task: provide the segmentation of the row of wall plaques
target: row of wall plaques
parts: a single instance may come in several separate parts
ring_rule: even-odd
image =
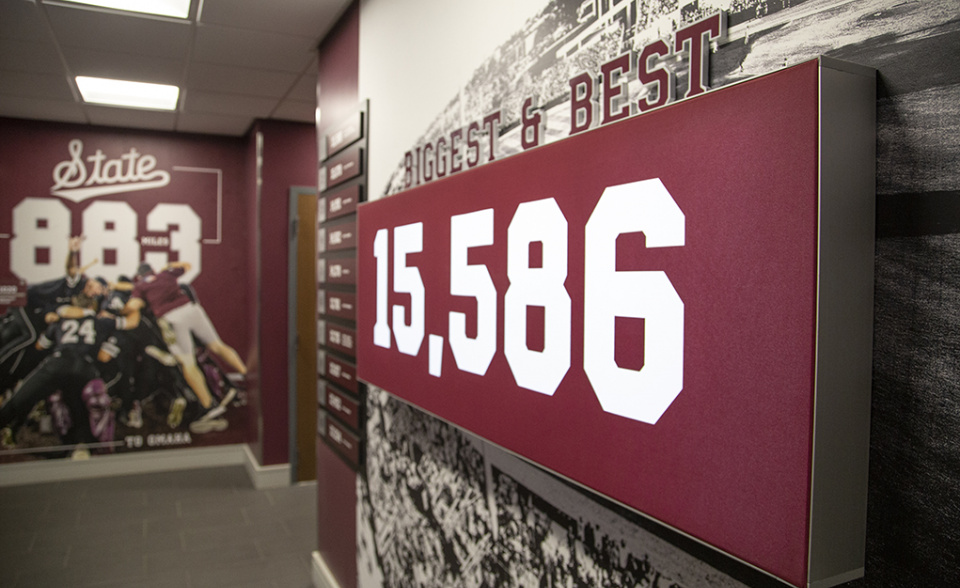
[[[368,130],[368,106],[365,102],[356,112],[320,137],[319,192],[317,227],[317,323],[318,359],[317,363],[318,435],[328,445],[354,470],[358,470],[362,461],[365,385],[356,380],[357,242],[357,205],[364,200],[367,183],[366,159]]]

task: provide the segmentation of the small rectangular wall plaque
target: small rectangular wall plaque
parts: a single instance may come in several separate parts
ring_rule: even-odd
[[[356,294],[349,292],[331,291],[326,294],[325,314],[350,321],[354,321],[356,316]]]
[[[326,406],[328,411],[343,423],[354,431],[358,431],[360,426],[360,407],[358,401],[351,396],[329,385],[326,388]]]
[[[344,122],[327,132],[325,136],[325,152],[327,157],[332,156],[363,137],[363,118],[364,114],[362,111],[358,111],[346,119]]]
[[[356,373],[356,366],[352,363],[329,354],[326,354],[326,378],[330,381],[335,383],[350,392],[357,394],[359,389]]]
[[[326,162],[324,166],[325,172],[325,178],[324,191],[331,189],[341,184],[359,176],[363,173],[363,153],[361,147],[354,147],[345,151],[334,158]]]
[[[357,206],[361,200],[362,194],[362,185],[352,185],[332,192],[325,196],[325,220],[331,220],[345,216],[356,212]]]

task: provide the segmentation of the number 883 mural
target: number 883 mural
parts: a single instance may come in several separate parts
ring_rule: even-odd
[[[191,263],[191,269],[182,280],[189,283],[201,273],[201,219],[189,204],[158,203],[146,214],[146,231],[164,236],[140,238],[138,234],[139,217],[129,203],[120,201],[96,201],[87,205],[80,214],[83,239],[80,246],[80,260],[98,261],[101,270],[115,275],[103,276],[114,281],[120,274],[133,274],[140,263],[142,252],[145,261],[160,269],[173,260]],[[58,278],[63,275],[62,261],[68,256],[68,238],[71,234],[72,214],[65,204],[57,199],[27,197],[14,207],[12,215],[13,235],[10,241],[10,269],[18,277],[32,283]],[[141,242],[145,243],[151,250],[141,252]]]
[[[9,153],[4,156],[21,163],[7,180],[10,193],[25,195],[0,207],[0,253],[4,258],[0,281],[25,293],[18,304],[5,308],[0,331],[0,435],[3,448],[19,455],[57,450],[99,452],[192,444],[195,435],[228,431],[230,418],[235,423],[246,418],[245,411],[227,411],[245,403],[245,362],[230,344],[244,348],[246,335],[242,305],[219,304],[215,287],[245,256],[232,225],[242,221],[242,207],[224,207],[224,197],[233,195],[232,178],[243,160],[233,148],[151,137],[132,147],[116,148],[117,138],[95,132],[67,141],[69,158],[63,161],[61,132],[11,129],[11,134],[27,133],[51,148],[35,150],[40,155],[37,162]],[[225,435],[242,435],[242,424]],[[84,141],[97,147],[84,152]]]

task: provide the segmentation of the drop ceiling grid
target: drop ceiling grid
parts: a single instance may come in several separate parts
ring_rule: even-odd
[[[347,6],[350,0],[203,0],[199,25],[162,18],[133,16],[107,11],[22,0],[0,1],[0,116],[230,135],[243,135],[256,118],[276,118],[312,124],[315,110],[316,46]],[[175,114],[85,105],[75,101],[72,75],[91,75],[182,85],[181,106]],[[199,9],[195,0],[192,15]]]

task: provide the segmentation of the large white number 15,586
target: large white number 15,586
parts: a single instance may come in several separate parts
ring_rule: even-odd
[[[644,232],[647,247],[677,247],[685,244],[685,217],[659,178],[610,187],[603,192],[585,228],[584,279],[584,370],[604,411],[654,425],[683,389],[684,304],[664,271],[617,271],[616,266],[616,240],[622,234]],[[569,370],[571,358],[571,300],[564,284],[568,270],[567,221],[554,198],[521,203],[508,227],[507,272],[510,284],[504,298],[504,353],[517,385],[547,395],[553,395]],[[468,249],[494,244],[494,213],[490,208],[451,217],[450,272],[451,295],[476,299],[477,309],[477,337],[467,337],[465,313],[450,311],[448,337],[459,370],[484,376],[497,350],[497,293],[487,266],[468,264]],[[414,223],[394,228],[394,292],[410,295],[410,325],[403,305],[394,305],[392,326],[388,316],[388,228],[378,230],[374,242],[376,265],[376,318],[373,330],[374,345],[390,349],[392,329],[399,351],[416,357],[424,337],[424,287],[418,268],[407,265],[406,255],[422,251],[423,223]],[[643,367],[638,370],[618,366],[615,357],[615,326],[617,317],[644,318]],[[527,348],[527,308],[532,306],[544,308],[544,346],[541,351]],[[541,262],[531,268],[530,244],[541,244]]]

